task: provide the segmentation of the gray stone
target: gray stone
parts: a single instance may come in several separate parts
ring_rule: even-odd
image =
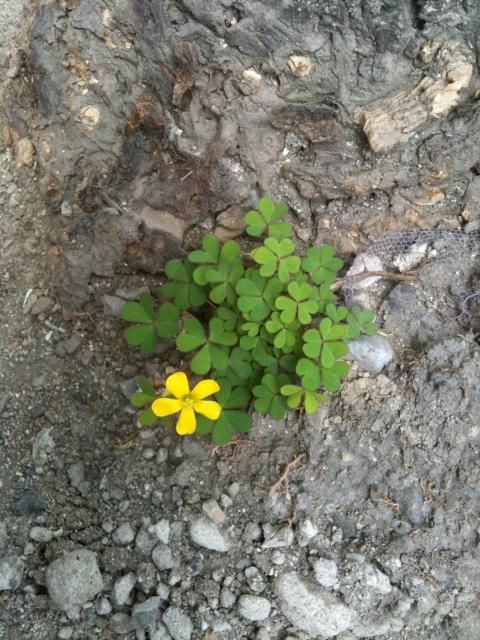
[[[30,313],[33,315],[38,315],[46,313],[51,310],[54,305],[54,300],[50,298],[45,296],[40,296],[42,297],[38,298],[31,308]]]
[[[80,347],[82,343],[82,339],[79,335],[73,334],[70,338],[66,339],[63,343],[64,348],[67,354],[70,355],[74,354]]]
[[[223,608],[232,608],[236,601],[236,597],[234,593],[226,587],[222,587],[220,594],[220,603]]]
[[[54,537],[54,533],[49,529],[44,527],[38,526],[33,526],[29,533],[29,537],[33,540],[40,543],[47,543],[51,541]]]
[[[245,576],[248,584],[251,590],[258,593],[262,592],[265,588],[265,582],[262,575],[259,571],[257,567],[252,566],[245,569]]]
[[[361,369],[373,375],[380,373],[394,358],[394,352],[389,341],[384,337],[377,334],[372,336],[362,336],[356,340],[352,341],[348,343],[350,357],[357,362]]]
[[[91,489],[91,482],[85,480],[85,474],[84,467],[83,463],[79,462],[73,464],[69,466],[67,472],[72,486],[84,497],[88,495]]]
[[[265,597],[247,594],[240,596],[238,603],[238,613],[244,618],[251,621],[262,621],[269,617],[271,609],[271,602]]]
[[[60,610],[66,611],[80,607],[95,597],[103,588],[103,580],[97,562],[95,553],[86,549],[81,549],[69,552],[49,565],[46,572],[46,584],[52,604]]]
[[[156,464],[159,465],[163,463],[167,460],[168,456],[168,449],[162,447],[158,449],[156,457]]]
[[[203,547],[212,551],[221,552],[227,552],[231,547],[231,543],[225,534],[212,522],[206,518],[200,517],[191,522],[190,527],[190,536],[193,542],[199,546]]]
[[[160,571],[165,570],[169,570],[175,567],[176,563],[171,550],[170,547],[160,542],[153,549],[152,555],[152,559],[155,565]]]
[[[319,584],[326,588],[333,588],[337,582],[338,574],[338,570],[335,561],[323,558],[319,558],[312,563],[315,578]]]
[[[307,518],[299,523],[297,534],[300,547],[301,546],[307,546],[312,539],[318,534],[318,528]]]
[[[104,314],[107,316],[120,318],[121,316],[122,309],[125,304],[125,300],[117,296],[105,294],[102,298],[103,308]]]
[[[24,562],[17,555],[10,555],[2,558],[0,561],[0,591],[14,591],[19,588],[22,581],[25,567]]]
[[[261,547],[265,549],[271,549],[284,547],[288,547],[293,543],[294,535],[290,526],[284,526],[277,530],[272,530],[270,526],[265,526],[264,529],[265,540]]]
[[[132,619],[127,613],[120,612],[114,614],[110,619],[110,624],[114,632],[119,635],[125,635],[131,632],[133,628]]]
[[[333,594],[325,592],[306,583],[294,572],[286,572],[279,577],[275,583],[275,592],[279,600],[280,609],[291,624],[313,636],[320,636],[328,638],[338,635],[352,627],[356,620],[356,613],[351,609],[338,601]]]
[[[51,428],[43,428],[35,437],[32,444],[32,458],[35,466],[43,466],[47,463],[49,454],[51,454],[55,447],[55,443],[50,434]]]
[[[152,626],[156,626],[157,621],[159,620],[160,612],[160,607],[162,600],[162,598],[158,596],[154,596],[141,603],[134,605],[132,612],[132,618],[133,624],[136,629],[145,629]]]
[[[212,499],[206,502],[202,505],[202,509],[206,516],[213,522],[217,524],[222,524],[225,520],[225,514],[216,500]]]
[[[26,138],[23,138],[18,141],[16,149],[16,164],[17,168],[24,166],[32,167],[34,163],[35,151],[34,145],[30,139]]]
[[[367,587],[368,591],[379,594],[383,596],[389,594],[392,590],[392,586],[387,575],[382,572],[370,563],[365,563],[362,568],[363,570],[363,578],[362,582]]]
[[[175,606],[170,606],[165,612],[163,616],[163,621],[174,640],[190,640],[193,630],[193,625],[191,619],[182,610]]]
[[[262,533],[261,528],[258,523],[254,522],[247,522],[244,529],[242,534],[242,538],[247,541],[253,541],[257,540],[261,537]]]
[[[121,525],[113,532],[112,537],[113,543],[124,546],[129,544],[133,541],[135,537],[135,533],[132,527],[129,523],[125,523]]]
[[[97,600],[95,608],[97,615],[101,616],[105,616],[109,615],[112,611],[112,605],[107,597],[102,597]]]
[[[144,555],[149,555],[159,540],[153,535],[144,529],[140,529],[135,539],[135,547],[137,551]]]
[[[172,640],[172,637],[165,626],[161,623],[158,622],[155,628],[151,628],[147,631],[149,631],[149,640]]]
[[[148,528],[148,532],[155,536],[158,540],[164,544],[168,544],[169,540],[170,532],[170,523],[166,519],[162,519]]]
[[[137,582],[137,576],[131,572],[122,576],[115,581],[112,591],[112,600],[115,606],[123,606],[129,603],[132,592]]]
[[[414,525],[419,526],[425,522],[429,509],[426,508],[423,489],[418,485],[413,483],[406,486],[406,487],[395,492],[395,498],[399,504],[400,510],[404,517]]]
[[[68,640],[72,637],[73,633],[73,628],[71,627],[62,627],[59,631],[57,636],[59,640]]]

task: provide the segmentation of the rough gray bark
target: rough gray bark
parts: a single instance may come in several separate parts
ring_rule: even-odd
[[[477,58],[480,9],[477,0],[359,1],[279,0],[66,0],[36,3],[11,55],[3,94],[4,138],[17,149],[18,164],[32,165],[38,173],[40,194],[51,211],[68,215],[62,240],[65,271],[64,285],[72,306],[84,301],[90,274],[109,275],[126,258],[131,265],[156,273],[170,256],[180,253],[185,234],[198,223],[209,225],[225,236],[236,232],[241,214],[267,192],[287,201],[305,228],[304,239],[310,239],[315,220],[337,217],[345,227],[368,221],[368,197],[385,198],[385,212],[397,217],[413,206],[439,206],[440,219],[445,213],[444,195],[456,192],[450,213],[460,214],[462,197],[480,167]]]

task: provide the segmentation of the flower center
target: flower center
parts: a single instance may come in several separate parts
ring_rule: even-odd
[[[182,399],[182,401],[185,407],[189,408],[193,407],[194,403],[194,400],[191,394],[187,394],[189,395],[185,395]]]

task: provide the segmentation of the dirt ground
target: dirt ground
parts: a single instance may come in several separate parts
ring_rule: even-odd
[[[355,294],[376,311],[381,332],[393,345],[395,359],[377,375],[369,375],[356,363],[341,390],[319,414],[306,418],[291,416],[279,423],[255,415],[253,432],[220,449],[196,437],[181,438],[163,429],[140,429],[127,400],[140,373],[160,380],[179,363],[177,354],[164,350],[147,359],[125,347],[118,306],[147,286],[155,296],[160,279],[121,263],[113,277],[92,276],[88,285],[88,302],[65,318],[65,291],[58,287],[62,248],[58,240],[66,221],[62,214],[47,213],[39,198],[35,169],[18,166],[11,147],[0,147],[0,292],[2,324],[0,339],[0,640],[107,639],[121,637],[142,640],[284,640],[377,638],[381,640],[480,640],[480,521],[480,384],[479,311],[475,301],[461,314],[462,293],[477,286],[479,267],[477,245],[437,240],[422,248],[417,277],[413,282],[384,281]],[[366,196],[360,205],[332,199],[327,214],[312,223],[296,219],[296,233],[315,245],[327,237],[341,250],[353,219],[361,218],[372,237],[381,237],[387,211],[394,212],[396,200],[379,196]],[[466,201],[466,189],[448,192],[430,217],[456,229]],[[411,219],[395,216],[395,228],[408,227]]]

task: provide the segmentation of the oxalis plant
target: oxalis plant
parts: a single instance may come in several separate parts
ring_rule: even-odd
[[[257,209],[245,214],[246,233],[262,243],[245,256],[238,242],[229,239],[223,245],[215,235],[205,235],[200,248],[190,252],[185,259],[171,259],[165,266],[166,283],[159,289],[164,300],[156,309],[149,293],[143,293],[136,302],[129,302],[123,307],[122,318],[131,324],[124,332],[125,340],[146,354],[154,354],[158,339],[172,339],[189,364],[167,378],[165,392],[159,395],[148,380],[142,376],[138,381],[139,389],[130,399],[134,407],[143,408],[139,418],[142,425],[152,425],[158,420],[168,423],[168,416],[179,414],[176,426],[178,433],[210,434],[217,445],[227,444],[236,432],[247,433],[252,425],[252,409],[280,421],[288,410],[303,410],[310,415],[327,399],[325,393],[338,391],[350,368],[344,358],[348,352],[347,342],[363,334],[372,335],[377,331],[372,312],[355,306],[351,310],[336,303],[336,297],[331,288],[343,263],[330,245],[309,248],[304,257],[296,256],[291,225],[282,220],[288,210],[285,204],[262,197]],[[190,390],[187,373],[200,377],[209,376]]]

